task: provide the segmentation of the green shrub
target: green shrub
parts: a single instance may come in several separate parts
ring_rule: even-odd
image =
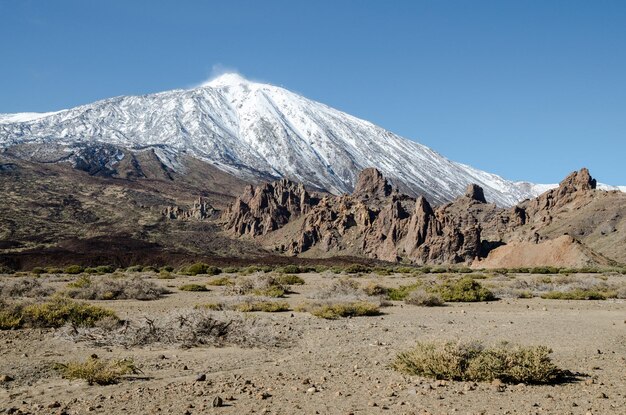
[[[285,285],[304,285],[306,281],[302,278],[296,275],[288,274],[283,274],[285,275],[280,275],[275,278],[275,279],[278,284]]]
[[[343,317],[372,316],[380,315],[379,305],[373,303],[362,301],[356,301],[354,302],[349,302],[325,304],[309,306],[303,306],[298,309],[300,310],[307,311],[315,316],[326,319],[335,319]]]
[[[374,283],[370,283],[364,287],[363,290],[367,296],[387,296],[388,294],[389,289],[379,284]]]
[[[57,298],[43,303],[25,304],[15,303],[11,304],[7,303],[0,303],[0,329],[4,330],[8,329],[29,328],[56,328],[68,323],[78,326],[92,327],[97,321],[107,318],[118,319],[113,311],[84,303],[76,302],[67,299]]]
[[[254,295],[261,296],[276,298],[280,298],[284,297],[287,292],[282,286],[273,285],[266,288],[261,288],[253,290],[252,292]]]
[[[408,295],[413,291],[422,286],[418,281],[417,283],[408,285],[401,286],[397,288],[388,288],[387,297],[390,300],[397,301],[401,301],[405,300]]]
[[[552,291],[541,294],[541,298],[545,299],[568,300],[604,300],[607,298],[613,297],[612,293],[608,292],[602,292],[594,290],[580,289],[573,289],[575,290],[560,292],[562,291]]]
[[[419,342],[414,349],[398,354],[392,365],[394,369],[408,374],[448,380],[463,381],[490,381],[498,379],[506,383],[546,384],[556,382],[563,373],[552,363],[549,357],[551,350],[544,346],[534,346],[530,347],[514,346],[504,343],[492,348],[484,348],[480,343],[456,343],[452,342],[436,343]]]
[[[431,292],[439,294],[444,301],[449,302],[468,302],[491,301],[496,299],[493,293],[472,278],[464,277],[458,280],[449,280],[430,289]]]
[[[114,267],[110,265],[104,265],[102,266],[98,266],[95,268],[98,273],[106,274],[111,273],[112,273],[115,271],[115,267]]]
[[[77,279],[71,282],[66,285],[70,288],[83,288],[88,287],[90,286],[92,282],[90,277],[88,276],[82,276]]]
[[[162,267],[161,267],[160,271],[163,272],[163,271],[168,272],[172,272],[174,271],[174,267],[170,266],[171,265],[167,265]]]
[[[210,290],[204,285],[203,285],[191,283],[189,284],[184,284],[178,287],[179,290],[182,291],[201,292],[205,292]]]
[[[235,306],[235,310],[243,312],[280,312],[289,311],[289,306],[287,302],[283,301],[245,301]]]
[[[142,272],[159,272],[159,269],[153,266],[145,266],[142,268]]]
[[[214,303],[209,303],[199,304],[194,307],[196,309],[202,309],[215,311],[219,311],[224,310],[225,307],[223,303],[217,302],[212,302]]]
[[[364,265],[358,264],[354,264],[347,266],[344,270],[345,272],[349,274],[365,273],[369,273],[373,270],[369,267]]]
[[[185,275],[189,275],[193,276],[201,274],[212,275],[217,275],[221,273],[221,269],[220,268],[203,263],[196,263],[182,269],[180,273]]]
[[[30,272],[35,275],[40,275],[46,273],[46,270],[44,268],[38,267],[34,267]]]
[[[372,271],[376,274],[380,276],[387,276],[392,275],[392,273],[389,269],[385,268],[376,268]]]
[[[82,273],[84,268],[82,266],[76,265],[70,265],[64,269],[64,273],[69,274],[78,274]]]
[[[64,364],[56,364],[55,369],[59,371],[64,378],[72,380],[75,379],[82,379],[87,381],[89,385],[97,384],[100,385],[108,385],[117,383],[123,376],[139,372],[132,359],[116,360],[101,360],[97,358],[91,357],[84,362],[71,362]]]
[[[59,274],[63,273],[63,270],[57,267],[47,267],[46,269],[46,273],[51,274]]]
[[[160,269],[159,273],[156,278],[161,279],[174,279],[176,278],[174,274],[171,273],[171,272],[164,269]]]
[[[134,273],[138,272],[142,272],[144,267],[141,265],[133,265],[135,266],[131,266],[126,269],[127,272],[131,272]]]
[[[398,273],[407,274],[413,273],[416,269],[412,267],[403,266],[399,266],[394,268],[394,272]]]
[[[234,285],[234,283],[231,278],[227,277],[220,277],[209,280],[206,285],[217,286],[227,286]]]
[[[222,269],[223,273],[231,274],[235,274],[239,272],[241,270],[237,267],[226,267]]]
[[[296,274],[308,272],[311,270],[307,267],[302,267],[297,265],[291,264],[290,264],[277,269],[276,272],[288,274]]]
[[[553,267],[535,267],[530,270],[530,273],[535,274],[558,274],[559,272],[559,268]]]

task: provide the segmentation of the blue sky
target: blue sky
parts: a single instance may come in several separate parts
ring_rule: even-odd
[[[626,185],[626,7],[626,1],[527,0],[523,1],[369,1],[365,0],[305,1],[184,1],[0,0],[0,112],[47,111],[62,109],[116,95],[141,94],[196,85],[210,77],[214,67],[236,70],[247,77],[276,84],[370,121],[429,146],[452,159],[517,180],[555,183],[571,171],[586,165],[601,182]]]

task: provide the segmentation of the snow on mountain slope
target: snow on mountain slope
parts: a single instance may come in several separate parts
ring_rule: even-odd
[[[507,206],[543,192],[546,186],[522,182],[512,182],[495,175],[449,160],[427,147],[396,135],[375,125],[278,87],[249,81],[235,74],[227,74],[196,88],[138,96],[121,96],[54,113],[0,115],[0,147],[29,143],[67,145],[102,142],[136,150],[157,145],[166,164],[176,166],[176,154],[186,154],[212,163],[219,168],[245,178],[288,177],[314,187],[336,193],[351,191],[359,171],[367,167],[376,167],[393,180],[401,182],[414,194],[424,194],[436,203],[448,201],[462,194],[469,183],[476,183],[483,187],[488,200]]]

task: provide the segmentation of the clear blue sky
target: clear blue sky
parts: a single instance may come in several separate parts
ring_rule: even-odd
[[[280,85],[372,122],[429,146],[452,159],[517,180],[555,183],[571,171],[586,165],[601,182],[626,186],[626,1],[527,0],[465,1],[321,1],[238,1],[0,0],[0,112],[45,111],[62,109],[116,95],[142,94],[195,85],[209,78],[214,66],[233,69],[250,78]]]

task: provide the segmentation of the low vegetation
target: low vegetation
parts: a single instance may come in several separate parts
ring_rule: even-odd
[[[290,274],[284,274],[282,275],[278,275],[275,279],[278,284],[285,285],[304,285],[306,281],[302,278],[296,275]]]
[[[20,278],[17,278],[0,282],[0,298],[11,299],[21,297],[28,297],[32,298],[41,297],[46,297],[54,293],[54,289],[50,287],[44,286],[38,278],[30,277],[24,277]]]
[[[40,303],[32,303],[30,304],[0,301],[0,330],[28,328],[57,328],[67,324],[77,327],[92,327],[99,321],[105,319],[117,319],[115,313],[110,310],[80,302],[76,302],[65,298],[54,298],[52,300]]]
[[[290,310],[288,302],[282,301],[244,301],[234,306],[234,310],[242,312],[282,312]]]
[[[189,266],[181,268],[179,271],[179,274],[193,276],[201,274],[204,275],[219,275],[222,271],[220,268],[203,263],[196,263]]]
[[[428,307],[443,306],[444,302],[438,294],[434,293],[427,292],[426,290],[419,288],[409,293],[405,300],[404,300],[406,304]]]
[[[419,342],[413,349],[398,354],[392,365],[393,368],[404,373],[438,379],[461,381],[491,381],[497,379],[506,383],[544,384],[556,382],[564,373],[554,365],[549,357],[551,350],[544,346],[523,347],[503,343],[491,348],[485,348],[481,343],[429,342]]]
[[[604,300],[608,298],[613,297],[617,294],[613,293],[603,292],[592,290],[579,289],[575,289],[570,291],[553,291],[547,292],[541,295],[541,298],[547,299],[564,300]]]
[[[371,302],[361,301],[355,301],[353,302],[344,302],[303,304],[297,307],[296,311],[301,311],[308,312],[315,316],[326,319],[336,319],[344,317],[372,316],[376,316],[381,314],[379,305]]]
[[[228,314],[215,316],[210,308],[201,305],[190,311],[186,310],[173,312],[167,315],[152,319],[146,318],[138,322],[129,321],[122,325],[115,326],[100,324],[90,328],[81,327],[68,332],[67,336],[74,341],[85,342],[100,346],[118,346],[126,348],[136,347],[165,346],[171,346],[187,348],[207,346],[218,347],[229,345],[235,345],[243,347],[259,347],[274,348],[290,344],[271,322],[260,318],[241,318],[235,315]]]
[[[477,281],[469,277],[464,277],[458,280],[449,280],[432,288],[431,292],[439,294],[442,300],[448,302],[468,302],[491,301],[497,299],[491,291],[484,287]]]
[[[226,294],[229,295],[253,295],[276,298],[282,298],[288,293],[288,289],[275,278],[270,275],[260,273],[256,273],[255,275],[248,277],[241,277],[237,279],[233,285],[227,287]]]
[[[188,283],[190,284],[184,284],[178,287],[178,290],[182,291],[197,292],[205,292],[210,290],[204,285],[192,283]]]
[[[234,281],[231,278],[227,277],[219,277],[212,279],[207,282],[207,285],[216,286],[225,286],[234,285]]]
[[[91,357],[83,362],[76,361],[63,364],[59,363],[55,365],[55,369],[60,372],[63,377],[70,380],[79,379],[87,381],[89,385],[97,384],[98,385],[108,385],[117,383],[125,376],[138,373],[138,370],[132,359],[114,360],[108,360]]]
[[[137,278],[126,279],[124,278],[95,278],[84,276],[68,284],[65,294],[69,297],[77,299],[92,300],[115,300],[134,299],[146,301],[159,299],[170,291],[152,282]]]

